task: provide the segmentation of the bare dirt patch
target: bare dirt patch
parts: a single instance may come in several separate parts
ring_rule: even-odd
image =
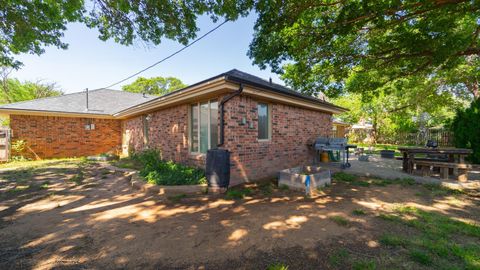
[[[241,187],[240,196],[208,195],[165,197],[143,194],[131,189],[123,175],[109,171],[99,164],[83,164],[79,161],[58,168],[50,166],[30,170],[22,184],[37,187],[14,191],[18,185],[9,171],[0,173],[0,239],[0,269],[31,268],[35,269],[68,268],[86,268],[107,269],[130,268],[193,269],[264,269],[275,263],[283,263],[291,269],[347,268],[372,269],[393,264],[408,268],[429,267],[404,257],[401,249],[382,244],[381,239],[385,232],[411,233],[412,228],[393,223],[378,216],[390,212],[396,205],[407,205],[477,224],[480,222],[479,199],[475,194],[455,194],[431,190],[424,186],[375,183],[362,184],[358,181],[348,182],[337,181],[330,187],[322,190],[322,195],[314,198],[304,198],[302,193],[275,188],[267,184]],[[49,185],[41,187],[46,180]]]

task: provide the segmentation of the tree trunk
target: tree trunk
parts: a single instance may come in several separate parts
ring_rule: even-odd
[[[471,92],[474,98],[474,100],[476,100],[480,98],[480,89],[479,82],[477,81],[476,81],[469,83],[465,83],[466,86],[469,91],[470,92]]]
[[[373,117],[372,130],[372,142],[374,145],[377,144],[378,135],[377,130],[378,123],[377,114],[375,113]]]

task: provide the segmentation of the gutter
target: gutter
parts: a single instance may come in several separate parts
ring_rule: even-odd
[[[281,94],[295,98],[313,102],[340,112],[345,112],[350,110],[325,101],[320,100],[320,99],[305,95],[300,93],[293,90],[288,91],[286,90],[282,91],[274,87],[261,84],[247,80],[234,76],[229,75],[224,78],[228,81],[247,85],[262,89],[268,90],[272,92],[277,94]]]
[[[236,96],[240,95],[243,91],[243,84],[241,83],[240,82],[239,89],[225,97],[221,100],[220,105],[220,141],[218,145],[216,146],[220,147],[224,145],[224,105],[230,100]]]

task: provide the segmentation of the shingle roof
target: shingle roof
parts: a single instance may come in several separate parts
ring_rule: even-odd
[[[228,81],[250,85],[264,91],[270,91],[321,104],[323,106],[336,111],[345,111],[345,109],[320,99],[305,95],[279,84],[273,83],[256,76],[235,69],[228,71],[181,89],[169,93],[160,97],[127,92],[117,90],[105,89],[93,90],[89,92],[89,110],[86,110],[86,96],[85,92],[80,92],[59,96],[8,104],[0,106],[0,111],[5,110],[9,110],[64,113],[89,114],[116,116],[136,107],[143,106],[162,100],[166,100],[170,96],[180,92],[186,92],[194,87],[211,81],[219,78],[223,78]]]
[[[321,99],[306,95],[279,84],[273,83],[256,76],[250,74],[236,69],[232,69],[232,70],[225,72],[207,79],[201,81],[178,90],[169,93],[157,98],[159,99],[181,92],[187,91],[191,88],[195,86],[200,85],[218,78],[224,77],[226,80],[258,87],[263,90],[268,90],[306,100],[311,101],[342,110],[346,110],[346,109],[335,105],[331,103]]]
[[[89,110],[86,110],[86,92],[80,92],[53,97],[44,98],[33,100],[2,105],[0,109],[14,110],[37,111],[72,113],[97,114],[106,115],[112,115],[118,112],[139,104],[144,103],[157,97],[154,96],[109,89],[101,89],[89,91]]]
[[[233,69],[223,74],[225,75],[227,80],[237,81],[236,82],[249,84],[276,92],[288,95],[307,100],[321,103],[337,107],[335,105],[320,99],[306,95],[279,84],[274,83],[263,79],[259,77],[243,72],[236,69]]]

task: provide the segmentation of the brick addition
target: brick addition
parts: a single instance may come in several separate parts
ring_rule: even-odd
[[[259,101],[251,97],[242,95],[234,98],[225,105],[225,148],[231,151],[231,184],[235,185],[244,182],[254,181],[267,178],[276,177],[280,170],[313,163],[315,151],[309,146],[317,136],[330,136],[332,126],[331,114],[278,103],[261,102],[269,104],[271,115],[271,139],[267,141],[261,141],[257,140],[258,130],[258,124],[257,105]],[[205,155],[194,155],[189,152],[188,114],[190,105],[185,104],[157,111],[150,113],[150,119],[148,123],[148,141],[145,145],[143,130],[143,115],[123,121],[123,150],[140,151],[147,147],[160,150],[164,159],[200,167],[205,167]],[[243,116],[248,123],[253,123],[253,128],[242,123]]]

